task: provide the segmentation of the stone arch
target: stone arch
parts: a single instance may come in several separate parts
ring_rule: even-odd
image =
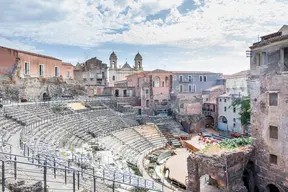
[[[265,192],[281,192],[277,186],[273,184],[268,184],[265,189]]]
[[[205,116],[204,124],[206,128],[213,127],[214,127],[214,118],[210,115],[206,115],[208,116]]]

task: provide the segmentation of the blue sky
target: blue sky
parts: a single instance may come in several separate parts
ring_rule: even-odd
[[[159,68],[170,70],[195,70],[219,72],[230,74],[249,68],[249,60],[245,56],[245,52],[252,43],[257,41],[258,37],[279,30],[281,26],[288,23],[288,0],[164,0],[57,0],[37,0],[1,0],[0,10],[2,14],[0,18],[0,46],[4,46],[36,52],[56,57],[70,63],[84,62],[87,58],[96,57],[108,64],[109,55],[114,49],[119,59],[119,65],[123,65],[127,59],[128,63],[132,65],[135,54],[139,51],[143,57],[144,69],[149,70]]]

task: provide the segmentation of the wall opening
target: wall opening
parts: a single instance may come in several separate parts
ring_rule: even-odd
[[[266,186],[265,192],[280,192],[280,191],[275,185],[271,184],[270,184]]]
[[[119,90],[117,88],[115,91],[115,97],[119,97]]]
[[[213,128],[214,126],[214,118],[210,115],[206,116],[205,115],[205,119],[204,123],[206,128]]]

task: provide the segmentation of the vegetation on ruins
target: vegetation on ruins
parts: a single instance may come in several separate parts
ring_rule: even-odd
[[[244,97],[240,98],[242,99],[238,99],[234,101],[233,100],[232,106],[238,108],[240,108],[240,112],[239,112],[241,123],[244,126],[248,125],[250,122],[251,109],[250,102],[250,97],[248,96]]]
[[[223,148],[234,149],[238,147],[245,146],[251,144],[252,140],[251,137],[246,137],[248,138],[238,138],[230,139],[226,139],[219,143],[220,148]]]
[[[247,137],[245,138],[239,138],[229,139],[225,139],[218,144],[211,144],[207,145],[204,149],[199,152],[212,155],[220,154],[223,152],[230,151],[234,150],[238,148],[244,147],[251,144],[252,142],[252,141],[251,137]]]

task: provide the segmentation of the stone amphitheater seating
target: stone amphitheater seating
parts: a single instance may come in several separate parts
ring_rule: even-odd
[[[137,166],[137,160],[141,154],[154,148],[161,147],[165,144],[162,135],[158,134],[154,127],[148,127],[144,131],[141,127],[129,128],[132,125],[139,125],[136,121],[129,119],[122,118],[111,109],[99,111],[95,110],[87,112],[64,115],[56,115],[48,106],[34,105],[26,105],[24,106],[5,107],[5,112],[8,117],[0,117],[0,128],[3,140],[8,140],[11,134],[12,135],[24,127],[18,123],[22,122],[26,124],[22,132],[20,137],[25,144],[29,149],[30,156],[36,157],[36,154],[40,154],[48,160],[48,165],[53,166],[53,161],[57,161],[56,167],[63,168],[68,165],[67,158],[61,154],[60,149],[64,149],[68,150],[72,147],[73,149],[81,146],[91,140],[96,136],[104,135],[110,134],[101,139],[102,144],[119,156],[124,158],[132,164]],[[149,186],[153,188],[152,181],[144,181],[142,177],[137,176],[107,164],[97,166],[96,175],[101,176],[105,173],[106,178],[112,179],[116,174],[116,179],[122,182],[123,178],[129,177],[134,186]],[[87,162],[91,165],[95,166],[93,160],[86,157],[82,160]],[[86,184],[91,182],[91,178],[86,178]],[[72,166],[78,168],[76,164]]]
[[[135,166],[137,166],[138,159],[140,154],[155,148],[163,147],[165,145],[166,141],[161,135],[153,126],[149,125],[147,126],[138,126],[133,128],[129,128],[114,132],[111,135],[101,138],[99,142],[101,146],[109,150],[113,151],[113,155],[123,158],[128,162]]]

